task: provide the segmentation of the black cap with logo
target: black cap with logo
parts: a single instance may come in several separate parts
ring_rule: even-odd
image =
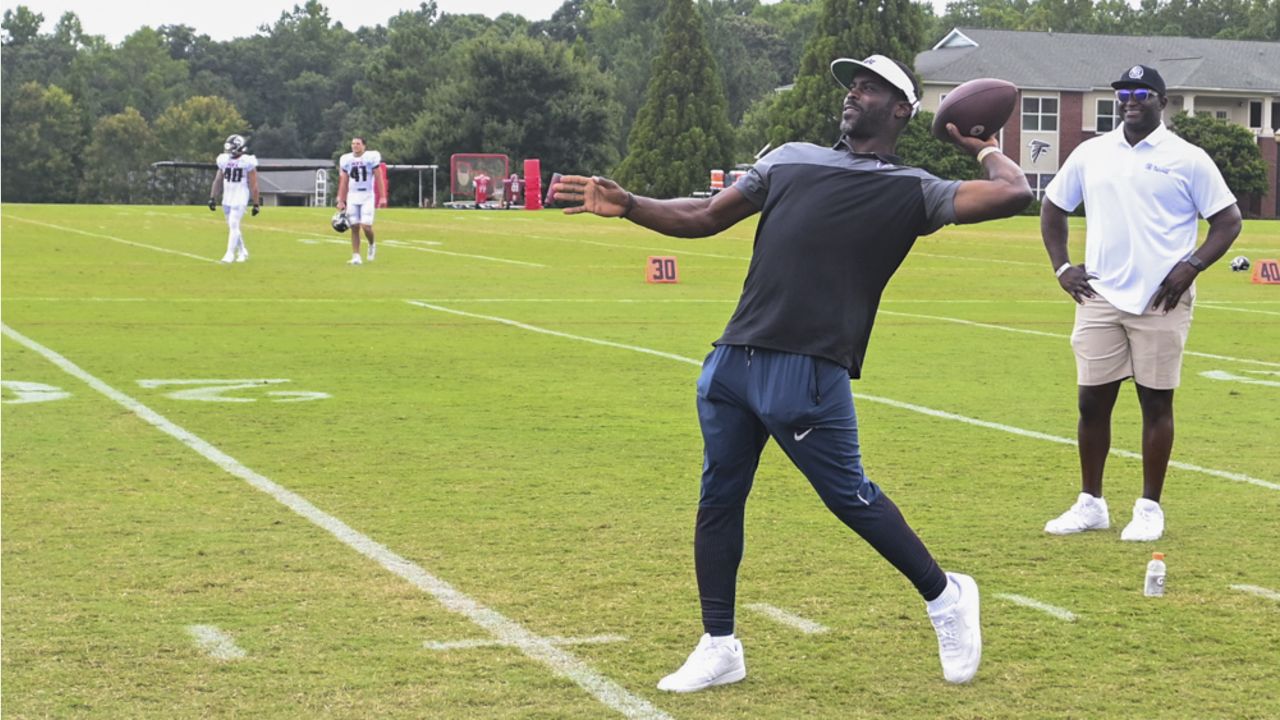
[[[1153,90],[1162,96],[1166,94],[1166,85],[1158,71],[1151,67],[1143,65],[1135,65],[1123,72],[1119,80],[1110,84],[1115,89],[1125,88],[1144,87]]]

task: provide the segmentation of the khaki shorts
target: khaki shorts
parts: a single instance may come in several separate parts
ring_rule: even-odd
[[[1182,357],[1192,318],[1195,289],[1194,283],[1183,295],[1177,306],[1166,314],[1149,307],[1142,315],[1134,315],[1117,309],[1099,295],[1087,299],[1083,305],[1078,305],[1071,342],[1076,357],[1078,386],[1098,386],[1132,377],[1136,383],[1148,388],[1162,390],[1175,388],[1179,385]]]

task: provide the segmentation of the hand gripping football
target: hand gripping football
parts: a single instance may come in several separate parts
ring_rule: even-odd
[[[1012,83],[994,78],[978,78],[961,84],[947,94],[938,108],[931,129],[933,135],[944,142],[952,140],[945,127],[949,123],[954,123],[962,135],[984,139],[988,139],[1002,128],[1013,113],[1017,100],[1018,90]]]

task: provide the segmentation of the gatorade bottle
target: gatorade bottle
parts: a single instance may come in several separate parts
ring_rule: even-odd
[[[1166,567],[1163,553],[1155,552],[1147,566],[1144,591],[1144,595],[1150,597],[1159,597],[1164,595],[1166,574]]]

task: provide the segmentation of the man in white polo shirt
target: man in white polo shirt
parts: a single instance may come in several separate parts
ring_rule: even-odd
[[[1112,86],[1124,119],[1121,127],[1081,144],[1069,157],[1046,190],[1041,213],[1042,238],[1061,287],[1079,304],[1071,340],[1077,363],[1081,491],[1074,506],[1045,525],[1045,532],[1061,535],[1109,528],[1110,520],[1102,492],[1103,469],[1110,447],[1111,414],[1123,379],[1134,379],[1143,418],[1143,494],[1134,504],[1133,518],[1120,535],[1123,541],[1154,541],[1163,535],[1165,517],[1159,503],[1174,436],[1173,394],[1179,384],[1182,356],[1191,320],[1196,276],[1225,253],[1241,230],[1241,213],[1219,170],[1205,152],[1166,129],[1160,120],[1167,101],[1165,82],[1154,68],[1138,65],[1126,69]],[[1087,216],[1085,263],[1073,266],[1068,255],[1068,213],[1084,201]],[[1206,242],[1197,248],[1198,215],[1209,219]]]

